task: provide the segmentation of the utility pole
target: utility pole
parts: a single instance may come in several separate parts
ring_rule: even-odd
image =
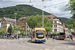
[[[17,13],[13,13],[15,14],[15,19],[16,21],[16,17]],[[16,28],[17,28],[16,23],[15,21],[15,24]],[[17,40],[18,38],[18,32],[17,34]],[[18,29],[15,30],[17,31]]]
[[[42,26],[44,29],[44,11],[42,9]],[[42,7],[43,5],[44,0],[42,0]]]
[[[26,37],[27,35],[27,21],[26,23]]]

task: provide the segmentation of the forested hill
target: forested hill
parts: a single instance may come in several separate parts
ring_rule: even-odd
[[[16,11],[17,15],[17,18],[29,16],[34,15],[41,15],[42,14],[42,10],[39,9],[31,6],[29,5],[18,5],[10,7],[0,8],[0,18],[5,17],[11,18],[15,18],[14,12],[15,13]],[[45,15],[49,15],[51,13],[44,12]]]
[[[71,21],[71,19],[63,17],[57,17],[59,18],[65,22],[70,21]]]

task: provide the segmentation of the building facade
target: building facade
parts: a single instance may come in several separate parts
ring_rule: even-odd
[[[16,19],[15,21],[15,19],[5,18],[5,17],[1,19],[1,30],[5,30],[7,33],[8,28],[10,25],[11,23],[12,27],[15,26]]]
[[[52,32],[64,32],[65,30],[65,26],[64,22],[60,19],[56,17],[53,15],[45,15],[46,18],[47,16],[49,20],[52,19],[53,19],[53,28]]]
[[[65,25],[63,21],[59,18],[55,17],[57,16],[51,15],[45,15],[46,18],[47,16],[49,20],[52,19],[53,19],[53,26],[52,30],[53,28],[52,32],[64,32],[65,30]],[[19,23],[18,21],[19,25],[18,23],[17,26],[21,26],[23,30],[33,31],[32,30],[25,21],[26,19],[28,17],[22,17],[18,19]],[[20,24],[23,23],[24,23],[25,22],[25,24]],[[21,21],[21,22],[20,23],[20,21]],[[23,29],[23,28],[24,28],[25,29]]]
[[[21,26],[22,30],[26,30],[30,32],[32,30],[28,25],[26,21],[25,21],[27,17],[22,17],[20,18],[19,18],[17,22],[17,26]]]
[[[25,23],[26,17],[22,17],[18,19],[16,23],[17,26],[21,26],[22,30],[26,30],[26,21]]]
[[[1,19],[0,17],[0,31],[2,29],[1,24],[2,17]]]

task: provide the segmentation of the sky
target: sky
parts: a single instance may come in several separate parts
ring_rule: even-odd
[[[65,11],[66,7],[66,4],[68,4],[69,0],[44,0],[42,3],[42,0],[0,0],[0,8],[6,7],[19,5],[20,4],[24,4],[31,5],[32,6],[40,9],[53,14],[58,17],[62,17],[69,18],[73,16],[69,13],[72,11]],[[30,1],[31,1],[31,2],[30,3]]]

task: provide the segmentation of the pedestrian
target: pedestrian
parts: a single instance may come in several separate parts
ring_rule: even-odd
[[[18,41],[20,38],[20,36],[18,36]]]
[[[53,41],[55,41],[55,36],[53,36]]]
[[[73,42],[73,35],[71,33],[70,37]]]

